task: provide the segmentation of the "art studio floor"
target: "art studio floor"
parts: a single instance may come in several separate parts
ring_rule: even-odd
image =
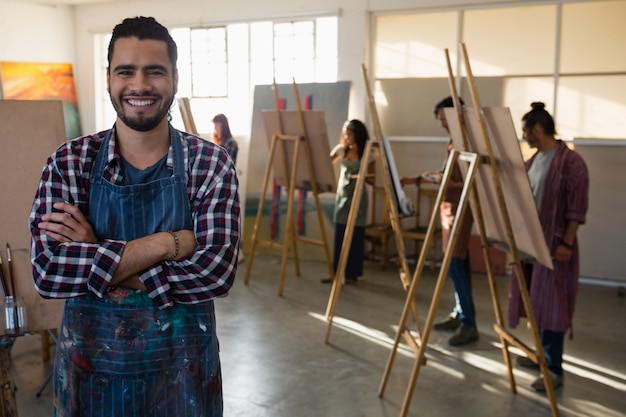
[[[356,284],[343,287],[336,308],[328,345],[325,341],[328,325],[324,317],[331,286],[320,284],[319,279],[328,275],[325,262],[301,261],[301,277],[294,276],[294,262],[289,261],[283,297],[277,295],[281,259],[277,256],[256,254],[248,287],[244,283],[246,263],[240,265],[237,281],[230,296],[216,301],[224,384],[225,417],[398,417],[416,358],[404,341],[399,345],[383,397],[378,396],[379,387],[393,343],[405,300],[405,293],[393,266],[383,271],[377,263],[367,261],[365,276]],[[426,353],[427,363],[419,372],[408,415],[430,417],[471,416],[552,416],[547,395],[534,392],[528,387],[537,373],[514,367],[517,394],[511,392],[498,338],[493,329],[494,313],[485,275],[474,274],[474,293],[481,339],[470,347],[455,348],[447,345],[448,333],[432,332]],[[626,298],[614,287],[582,284],[580,289],[573,340],[565,340],[565,386],[555,391],[561,416],[623,417],[626,407]],[[39,334],[18,338],[11,351],[11,370],[17,390],[18,413],[22,417],[52,417],[51,384],[45,387],[40,398],[35,395],[50,372],[51,362],[42,362]],[[420,321],[425,322],[438,273],[426,270],[419,283],[416,300]],[[446,282],[437,316],[445,317],[453,302],[452,286]],[[506,309],[507,275],[497,278],[502,306]],[[532,340],[524,325],[513,333],[532,346]]]

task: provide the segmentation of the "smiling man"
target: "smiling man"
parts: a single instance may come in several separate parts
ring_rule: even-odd
[[[32,236],[31,255],[35,285],[42,298],[67,298],[55,359],[54,400],[56,416],[221,416],[223,411],[221,376],[213,300],[228,294],[235,278],[239,240],[239,205],[235,167],[223,148],[173,128],[167,119],[177,88],[177,46],[166,29],[151,17],[128,18],[114,28],[108,52],[107,88],[118,119],[110,130],[72,140],[59,147],[45,165],[29,219]]]

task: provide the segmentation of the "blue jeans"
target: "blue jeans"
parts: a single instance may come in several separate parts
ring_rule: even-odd
[[[539,329],[539,333],[548,369],[553,373],[557,375],[563,375],[562,361],[564,348],[564,340],[565,332],[556,332],[543,329]]]
[[[469,256],[464,259],[452,257],[448,272],[448,277],[453,283],[455,290],[455,296],[456,304],[453,310],[453,314],[460,320],[462,324],[468,327],[476,328],[475,310],[472,296],[471,279],[471,274]]]

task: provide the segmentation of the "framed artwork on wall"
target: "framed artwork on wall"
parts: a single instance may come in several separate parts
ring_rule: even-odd
[[[72,65],[68,63],[36,63],[14,62],[0,62],[0,86],[1,98],[8,100],[53,100],[57,99],[62,101],[67,139],[75,138],[81,135],[81,130],[76,92],[73,74]]]

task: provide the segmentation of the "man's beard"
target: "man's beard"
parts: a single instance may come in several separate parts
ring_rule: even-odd
[[[174,99],[174,95],[171,96],[165,106],[161,107],[156,115],[151,117],[145,117],[141,115],[132,118],[126,115],[122,106],[117,103],[110,94],[111,102],[119,118],[125,125],[134,130],[143,132],[152,130],[161,123],[164,118],[168,116],[169,111]]]

